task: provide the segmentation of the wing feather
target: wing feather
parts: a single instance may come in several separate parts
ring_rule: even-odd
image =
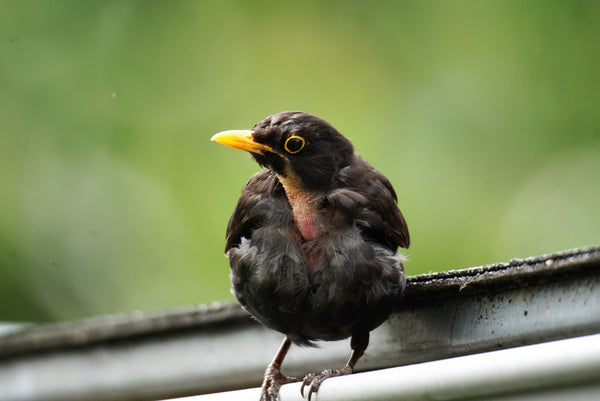
[[[252,232],[258,228],[277,219],[283,222],[292,219],[291,211],[288,205],[284,190],[274,173],[265,168],[252,176],[245,185],[242,192],[235,209],[230,218],[226,232],[226,253],[233,247],[239,246],[243,237],[250,238]]]
[[[362,230],[364,235],[370,239],[379,243],[394,251],[399,247],[408,248],[410,244],[410,239],[407,224],[397,205],[397,195],[391,183],[386,177],[357,155],[356,154],[354,162],[339,172],[337,179],[339,188],[331,192],[327,197],[328,203],[334,207],[343,209],[345,213],[353,217],[356,223]]]

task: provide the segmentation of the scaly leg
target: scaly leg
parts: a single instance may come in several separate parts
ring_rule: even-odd
[[[337,370],[327,369],[320,373],[309,373],[304,379],[301,388],[301,393],[304,398],[304,390],[305,386],[310,387],[308,394],[308,401],[311,401],[312,394],[317,392],[322,382],[328,378],[338,376],[347,375],[352,373],[355,365],[365,351],[368,346],[369,340],[369,332],[364,333],[357,333],[353,335],[351,341],[352,354],[346,365],[341,369]]]
[[[276,401],[278,398],[278,393],[281,386],[288,383],[298,381],[298,379],[294,377],[285,377],[280,371],[281,365],[291,345],[291,341],[286,336],[277,353],[272,361],[265,370],[260,401]]]

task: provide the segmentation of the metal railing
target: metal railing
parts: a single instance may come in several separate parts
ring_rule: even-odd
[[[505,399],[526,399],[522,391],[550,392],[555,399],[564,390],[568,400],[600,393],[600,355],[598,351],[600,327],[600,247],[575,250],[481,267],[410,277],[403,304],[385,324],[372,332],[370,346],[357,367],[361,374],[327,380],[313,400],[358,399],[398,400],[406,399],[454,399],[501,396]],[[29,326],[0,335],[0,400],[154,400],[196,395],[192,400],[257,399],[255,388],[232,394],[197,395],[256,387],[260,384],[263,371],[278,347],[282,336],[260,326],[234,303],[218,303],[150,313],[96,317],[73,322]],[[283,366],[284,374],[302,377],[307,372],[342,366],[349,353],[348,341],[323,343],[320,348],[292,348]],[[300,399],[296,383],[281,389],[281,401]],[[346,391],[357,387],[363,392],[353,398]],[[526,376],[530,368],[536,371],[537,377]],[[568,348],[570,355],[560,354]]]

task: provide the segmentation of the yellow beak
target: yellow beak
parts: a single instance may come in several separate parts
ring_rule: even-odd
[[[281,156],[278,152],[274,151],[270,146],[258,143],[254,141],[253,134],[254,132],[250,130],[229,130],[220,132],[214,135],[211,140],[230,147],[262,155],[266,152],[277,154]]]

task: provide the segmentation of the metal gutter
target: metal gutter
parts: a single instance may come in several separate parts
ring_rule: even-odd
[[[518,399],[535,400],[585,400],[600,399],[600,334],[569,339],[429,362],[362,373],[330,379],[324,382],[313,400],[342,401],[388,401],[497,399],[508,400]],[[180,398],[171,401],[255,401],[260,398],[260,388]],[[282,386],[280,393],[280,401],[305,401],[300,392],[300,382]]]
[[[237,389],[260,384],[262,373],[278,347],[282,336],[261,327],[234,303],[218,303],[157,312],[95,317],[74,322],[30,326],[0,336],[0,400],[42,400],[111,399],[148,400]],[[370,347],[358,366],[358,370],[373,370],[562,339],[600,333],[600,247],[574,250],[532,258],[513,260],[506,263],[411,277],[403,303],[390,320],[372,333]],[[285,374],[300,376],[310,372],[343,365],[349,354],[348,341],[324,343],[320,348],[292,348],[283,368]]]

